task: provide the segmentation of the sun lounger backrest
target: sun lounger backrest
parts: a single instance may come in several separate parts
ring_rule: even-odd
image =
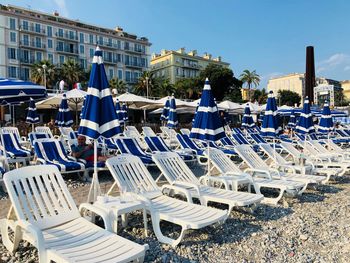
[[[143,134],[145,137],[150,137],[157,136],[154,131],[153,131],[151,127],[145,126],[143,128],[142,126]]]
[[[275,150],[270,144],[265,143],[261,143],[260,145],[259,143],[260,148],[266,153],[273,162],[280,164],[286,164],[286,160],[277,152]]]
[[[269,169],[268,165],[264,162],[256,152],[248,145],[240,145],[236,147],[235,150],[239,155],[244,162],[251,168],[264,169]]]
[[[243,140],[241,136],[238,135],[240,134],[232,134],[233,139],[240,145],[248,144],[248,142],[245,142],[244,137]]]
[[[60,130],[61,135],[67,138],[69,137],[71,132],[75,133],[74,132],[74,130],[70,127],[59,127],[59,132]]]
[[[189,147],[194,150],[200,150],[200,149],[192,140],[188,135],[179,135],[182,136],[184,140]]]
[[[41,126],[37,126],[39,127],[35,127],[35,131],[41,133],[45,133],[49,134],[52,139],[53,137],[53,135],[49,127]]]
[[[348,135],[345,133],[344,132],[344,131],[340,129],[336,129],[336,131],[340,136],[346,138],[350,136]]]
[[[299,158],[299,157],[301,153],[301,152],[294,147],[292,143],[285,142],[281,142],[280,145],[281,147],[282,145],[282,148],[295,158]]]
[[[140,194],[149,193],[153,193],[157,195],[161,194],[159,189],[156,183],[149,172],[146,167],[138,157],[133,155],[127,154],[122,154],[115,157],[109,158],[106,162],[106,164],[109,169],[119,188],[122,193],[128,192]]]
[[[143,150],[140,147],[135,139],[131,138],[116,138],[117,145],[121,152],[124,153],[129,153],[138,156],[147,156]]]
[[[173,152],[165,152],[167,153],[161,152],[163,153],[155,153],[151,155],[153,160],[166,178],[169,183],[176,181],[188,182],[192,183],[199,184],[198,180],[183,160],[177,153]]]
[[[229,137],[226,136],[221,139],[220,140],[223,145],[228,146],[236,146],[233,142]]]
[[[5,174],[4,181],[8,192],[16,215],[19,220],[28,221],[40,229],[44,229],[59,225],[80,217],[79,212],[64,182],[60,173],[56,167],[51,165],[41,165],[39,166],[29,166],[14,170],[11,171]]]
[[[2,132],[3,144],[6,150],[10,152],[16,150],[24,150],[20,144],[15,134],[14,133],[10,133]]]
[[[34,141],[38,139],[44,139],[48,138],[46,139],[50,138],[48,134],[46,133],[32,132],[28,134],[29,138],[29,142],[30,141],[32,146],[34,145]]]
[[[2,130],[5,133],[12,133],[16,136],[19,141],[21,137],[19,131],[17,127],[3,127]]]
[[[181,134],[186,135],[188,135],[189,137],[190,133],[190,130],[186,128],[181,128],[180,130]]]
[[[320,155],[319,154],[319,153],[313,146],[308,143],[303,143],[302,145],[305,150],[310,154],[314,156]]]
[[[260,136],[262,135],[254,133],[250,133],[251,138],[257,143],[266,143],[265,139]]]
[[[237,173],[241,173],[240,169],[233,163],[233,161],[220,150],[216,149],[210,149],[210,159],[214,166],[222,173],[228,173],[232,172]],[[205,150],[205,155],[208,156],[208,150]]]
[[[163,139],[157,136],[154,136],[150,137],[145,137],[145,140],[148,145],[152,151],[157,151],[164,152],[171,151],[167,146],[163,140]]]

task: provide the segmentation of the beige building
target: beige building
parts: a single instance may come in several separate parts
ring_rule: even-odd
[[[241,91],[242,99],[243,101],[247,101],[252,98],[256,89],[251,88],[249,93],[249,89],[247,88],[242,88]],[[250,97],[249,95],[250,92]]]
[[[212,58],[212,55],[206,53],[202,56],[198,55],[196,50],[186,52],[184,47],[176,51],[166,50],[162,50],[160,54],[152,54],[151,61],[151,70],[155,75],[157,77],[161,77],[168,78],[173,85],[178,79],[195,77],[199,76],[200,71],[207,67],[210,63],[220,65],[228,68],[230,64],[226,62],[223,62],[220,56],[216,58]]]
[[[134,35],[126,32],[121,28],[111,29],[105,28],[75,20],[68,19],[60,16],[57,12],[50,14],[24,8],[8,5],[0,5],[0,76],[26,80],[30,78],[30,67],[34,62],[46,59],[49,60],[58,67],[69,59],[73,59],[79,62],[84,69],[88,69],[91,63],[96,45],[99,45],[103,53],[104,62],[107,76],[109,78],[117,77],[123,80],[128,84],[136,83],[142,72],[148,69],[150,56],[150,43],[147,38]]]
[[[303,98],[305,95],[305,78],[303,73],[292,73],[294,74],[290,74],[270,79],[268,82],[267,88],[268,92],[273,90],[274,95],[277,96],[279,90],[289,90],[297,93]]]
[[[350,101],[350,80],[345,80],[341,82],[341,88],[343,89],[344,99],[348,101]]]

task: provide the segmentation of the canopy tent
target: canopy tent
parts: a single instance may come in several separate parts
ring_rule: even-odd
[[[130,93],[127,92],[123,94],[116,97],[121,102],[126,103],[130,109],[143,109],[145,106],[157,104],[155,101],[147,98]],[[158,107],[162,107],[164,104],[163,102],[163,104]]]

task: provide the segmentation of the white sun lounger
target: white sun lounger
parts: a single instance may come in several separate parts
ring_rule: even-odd
[[[287,176],[290,176],[290,174],[297,174],[301,177],[305,176],[305,178],[307,178],[311,180],[315,183],[326,183],[329,179],[329,177],[315,175],[311,175],[311,173],[306,174],[306,169],[302,166],[295,165],[294,163],[288,163],[279,153],[274,151],[273,147],[269,144],[265,143],[261,144],[258,144],[263,151],[268,157],[269,158],[264,161],[268,162],[271,161],[270,167],[272,167],[278,169],[279,171],[287,173]]]
[[[261,188],[266,188],[275,189],[279,190],[279,195],[276,197],[264,197],[262,203],[271,204],[276,205],[280,200],[283,196],[285,192],[291,195],[295,195],[299,193],[303,187],[303,184],[288,181],[284,180],[278,180],[274,179],[268,174],[261,174],[261,171],[250,168],[246,170],[247,173],[242,172],[235,163],[222,152],[214,149],[210,153],[210,158],[211,162],[214,166],[221,174],[221,176],[217,176],[217,180],[221,180],[224,184],[226,189],[231,183],[231,179],[236,180],[236,176],[248,175],[248,176],[252,175],[252,179],[256,190],[256,192],[260,193]]]
[[[8,218],[0,220],[0,227],[3,245],[11,252],[16,251],[21,240],[26,240],[38,249],[39,262],[49,262],[53,261],[58,263],[79,262],[89,263],[106,262],[129,262],[135,260],[143,261],[147,246],[137,244],[101,228],[82,218],[57,168],[51,165],[26,167],[6,173],[4,179],[12,204]],[[99,211],[106,223],[109,227],[108,215]],[[9,227],[14,231],[13,242],[9,236]]]
[[[169,244],[174,247],[180,243],[188,229],[199,229],[213,224],[222,223],[227,219],[227,211],[225,211],[193,204],[163,195],[160,189],[145,166],[139,158],[135,156],[127,154],[122,154],[116,157],[109,158],[106,163],[115,181],[109,192],[111,192],[117,184],[122,195],[131,196],[145,203],[147,212],[151,214],[152,224],[155,234],[159,241],[165,243]],[[181,226],[181,233],[177,239],[173,239],[162,234],[160,223],[161,219]]]
[[[170,184],[167,188],[176,192],[182,193],[187,197],[187,201],[192,202],[192,198],[198,198],[201,202],[202,205],[207,205],[208,202],[213,202],[225,204],[229,206],[228,215],[229,215],[234,207],[241,207],[259,204],[263,200],[263,196],[260,194],[255,194],[243,192],[232,191],[220,189],[213,187],[202,185],[193,173],[182,159],[177,153],[168,152],[166,153],[156,153],[152,155],[152,158],[164,176]],[[187,195],[188,191],[190,195]]]

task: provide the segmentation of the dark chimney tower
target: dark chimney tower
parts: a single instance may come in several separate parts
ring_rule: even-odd
[[[312,46],[307,46],[306,49],[306,64],[305,83],[305,95],[308,96],[310,103],[314,103],[314,88],[316,85],[315,76],[315,72],[314,53],[314,47]]]

